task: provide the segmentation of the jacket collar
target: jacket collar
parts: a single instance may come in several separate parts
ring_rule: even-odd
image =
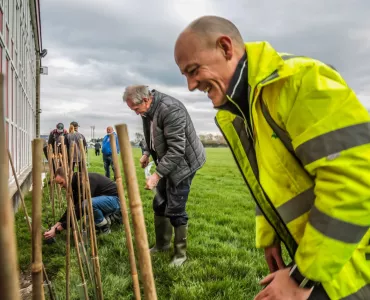
[[[156,110],[160,101],[159,93],[155,90],[153,89],[151,92],[152,98],[152,102],[148,110],[143,116],[144,117],[148,118],[152,120],[154,116]]]
[[[245,43],[246,50],[248,59],[248,82],[252,88],[254,87],[266,79],[272,74],[279,71],[284,65],[284,61],[281,57],[279,53],[267,42],[253,42],[251,43]],[[284,75],[282,74],[279,72],[279,75]]]
[[[223,105],[215,109],[228,110],[235,114],[241,115],[240,111],[236,107],[233,102],[247,109],[242,109],[243,111],[250,110],[244,106],[250,106],[253,99],[250,94],[258,84],[267,84],[275,79],[290,75],[289,68],[283,68],[284,62],[279,53],[267,42],[252,42],[250,43],[245,43],[246,52],[239,62],[227,91],[226,96],[229,100]],[[248,115],[244,117],[248,119]]]
[[[226,93],[227,98],[229,99],[231,98],[243,111],[248,108],[248,76],[248,60],[246,52],[238,63],[235,71],[232,77],[230,84]],[[228,110],[237,115],[242,116],[240,110],[236,107],[234,103],[228,101],[223,105],[215,108],[218,109]],[[246,114],[246,112],[243,113]]]

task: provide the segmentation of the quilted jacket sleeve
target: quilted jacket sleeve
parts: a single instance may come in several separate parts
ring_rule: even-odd
[[[169,105],[161,114],[163,122],[163,127],[164,135],[167,145],[167,150],[166,154],[162,157],[156,169],[157,173],[161,176],[166,176],[171,173],[180,162],[185,155],[186,137],[185,132],[186,118],[186,114],[184,110],[180,107],[176,105]]]

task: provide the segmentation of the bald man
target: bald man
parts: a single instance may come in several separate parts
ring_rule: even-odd
[[[107,135],[103,138],[102,145],[102,150],[105,173],[106,177],[110,178],[110,167],[112,168],[113,172],[114,180],[115,178],[114,168],[112,156],[112,151],[110,143],[110,137],[113,136],[116,138],[117,154],[119,154],[120,150],[117,136],[113,129],[114,128],[110,126],[106,128]]]
[[[271,273],[260,284],[267,286],[256,296],[255,300],[282,299],[370,299],[370,188],[369,177],[370,155],[370,115],[341,76],[333,67],[312,58],[279,53],[267,42],[244,43],[239,31],[231,21],[215,16],[205,16],[194,21],[178,36],[174,52],[177,65],[187,80],[189,91],[200,90],[206,93],[217,110],[216,122],[228,143],[241,173],[257,205],[256,218],[256,246],[265,249],[265,254]],[[281,243],[284,243],[293,261],[287,268],[281,256]]]

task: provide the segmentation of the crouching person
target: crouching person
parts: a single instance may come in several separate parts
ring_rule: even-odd
[[[169,250],[172,236],[173,226],[175,231],[174,244],[174,255],[171,265],[180,266],[186,259],[188,216],[186,212],[186,204],[190,190],[191,184],[197,170],[201,168],[206,161],[204,148],[197,135],[191,119],[184,105],[178,100],[172,97],[154,90],[150,92],[145,85],[127,87],[123,97],[129,108],[142,117],[145,139],[143,155],[139,162],[144,169],[149,163],[149,155],[153,158],[156,165],[156,172],[149,177],[146,182],[146,189],[152,189],[156,187],[156,195],[153,201],[153,208],[155,215],[155,223],[156,245],[150,249],[151,254],[158,251]]]
[[[122,222],[120,210],[120,206],[116,183],[109,179],[103,175],[96,173],[88,173],[89,178],[95,227],[98,232],[97,233],[107,234],[111,232],[110,227],[112,221]],[[80,189],[80,198],[83,204],[86,205],[86,200],[83,202],[82,185],[78,189],[78,174],[82,174],[75,172],[72,178],[72,193],[75,211],[78,221],[83,214],[83,210],[80,215],[79,199],[78,192]],[[45,240],[55,237],[57,231],[61,231],[67,228],[67,210],[57,223],[48,231],[44,233]],[[66,178],[63,168],[58,168],[55,174],[55,180],[63,189],[67,186]],[[80,177],[80,183],[82,182],[82,178]]]

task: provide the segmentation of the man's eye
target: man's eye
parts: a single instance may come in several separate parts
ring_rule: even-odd
[[[198,67],[194,68],[188,71],[189,75],[193,76],[196,72],[198,69]]]

